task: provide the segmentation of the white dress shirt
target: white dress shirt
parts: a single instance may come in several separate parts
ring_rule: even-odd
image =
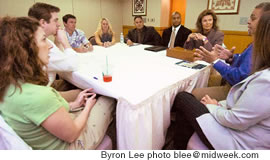
[[[182,25],[180,25],[176,27],[172,26],[172,31],[171,33],[172,35],[173,31],[175,27],[175,40],[176,38],[177,33],[181,26]],[[170,40],[168,44],[168,47],[170,47],[171,39]]]
[[[74,71],[78,69],[78,59],[77,54],[72,48],[68,48],[63,51],[60,50],[51,40],[47,39],[52,45],[53,46],[50,50],[49,54],[50,58],[49,57],[48,72],[49,82],[47,86],[50,86],[54,81],[56,77],[56,73],[59,72],[70,72]]]

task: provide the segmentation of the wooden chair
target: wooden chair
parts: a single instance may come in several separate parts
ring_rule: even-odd
[[[96,41],[95,40],[95,36],[92,36],[88,39],[89,41],[92,45],[97,45]]]

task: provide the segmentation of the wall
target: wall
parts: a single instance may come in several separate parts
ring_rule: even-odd
[[[147,0],[147,15],[142,17],[147,19],[146,20],[145,25],[150,26],[160,27],[161,23],[161,15],[162,11],[161,6],[162,1],[171,1],[169,0]],[[134,25],[133,20],[134,17],[132,15],[132,0],[122,0],[123,14],[123,25],[132,26]],[[162,19],[162,25],[166,23],[164,19]],[[167,7],[164,7],[164,11],[166,8]],[[153,20],[155,21],[152,21]]]
[[[77,18],[77,28],[81,29],[85,32],[87,37],[90,37],[95,32],[98,22],[101,17],[105,17],[109,18],[116,33],[116,39],[119,40],[119,36],[122,31],[122,26],[124,26],[124,33],[126,33],[130,27],[134,26],[132,12],[132,0],[0,0],[0,16],[10,15],[11,16],[27,16],[27,13],[30,6],[39,1],[53,4],[60,7],[61,10],[59,18],[68,13],[74,14]],[[147,0],[147,16],[145,16],[147,22],[144,24],[156,27],[157,31],[161,34],[165,27],[169,26],[170,10],[171,6],[173,11],[176,6],[183,5],[185,0]],[[233,15],[218,15],[220,29],[226,31],[230,30],[237,31],[247,31],[247,25],[239,25],[240,18],[248,18],[254,7],[258,4],[265,1],[263,0],[242,0],[240,4],[239,14]],[[186,0],[186,6],[185,26],[191,29],[195,29],[195,24],[197,17],[201,11],[207,8],[208,0]],[[245,46],[246,44],[240,45]],[[62,20],[60,20],[61,24]],[[230,47],[229,43],[228,47]]]
[[[27,14],[29,7],[30,6],[34,4],[34,0],[8,0],[10,1],[4,0],[0,0],[0,16],[7,16],[5,15],[14,16],[27,16]]]
[[[185,25],[185,21],[186,7],[186,0],[170,0],[172,1],[171,4],[172,2],[171,6],[172,6],[170,14],[171,16],[173,12],[178,11],[181,15],[181,24],[184,25]]]
[[[161,5],[160,20],[160,27],[167,27],[171,24],[169,24],[170,14],[171,1],[169,0],[161,0]]]
[[[82,29],[85,33],[87,37],[92,36],[96,30],[100,18],[105,17],[109,19],[112,24],[113,29],[116,33],[116,40],[120,41],[119,40],[120,34],[122,31],[123,20],[122,15],[122,0],[7,0],[0,0],[0,16],[6,16],[4,15],[15,16],[27,16],[28,9],[36,2],[43,2],[51,4],[60,7],[61,11],[59,15],[59,19],[62,25],[62,16],[68,13],[74,14],[77,18],[77,28]]]
[[[240,3],[239,13],[238,14],[228,15],[218,15],[218,24],[221,30],[226,30],[243,31],[247,31],[247,25],[240,25],[240,18],[248,18],[256,5],[262,2],[265,2],[265,0],[241,0]],[[186,13],[185,26],[189,28],[194,29],[197,18],[200,13],[201,12],[207,8],[207,6],[208,0],[187,0],[186,3]]]

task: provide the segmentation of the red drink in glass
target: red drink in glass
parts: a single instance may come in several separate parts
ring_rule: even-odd
[[[106,82],[111,82],[112,80],[112,76],[110,75],[104,75],[103,77],[103,81]]]

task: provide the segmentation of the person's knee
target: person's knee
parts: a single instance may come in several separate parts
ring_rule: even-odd
[[[194,94],[198,93],[198,88],[194,88],[191,93],[191,94],[195,95]]]
[[[176,96],[176,99],[180,99],[187,98],[191,96],[193,96],[189,93],[184,91],[183,92],[179,92]]]
[[[83,91],[84,90],[78,89],[74,89],[69,91],[72,91],[76,94],[78,95],[79,93]]]
[[[174,110],[179,110],[179,107],[183,106],[180,104],[184,103],[185,100],[189,99],[191,99],[189,98],[193,96],[189,93],[184,91],[182,92],[180,92],[176,95],[173,106]]]
[[[203,96],[205,96],[204,92],[203,92],[202,88],[197,88],[193,89],[191,93],[196,99],[200,101]]]
[[[93,108],[92,109],[90,117],[91,118],[96,119],[100,119],[98,120],[101,125],[104,124],[106,125],[107,123],[109,124],[112,120],[113,111],[115,110],[116,102],[116,100],[112,98],[103,96],[100,96],[97,100],[97,101]]]

